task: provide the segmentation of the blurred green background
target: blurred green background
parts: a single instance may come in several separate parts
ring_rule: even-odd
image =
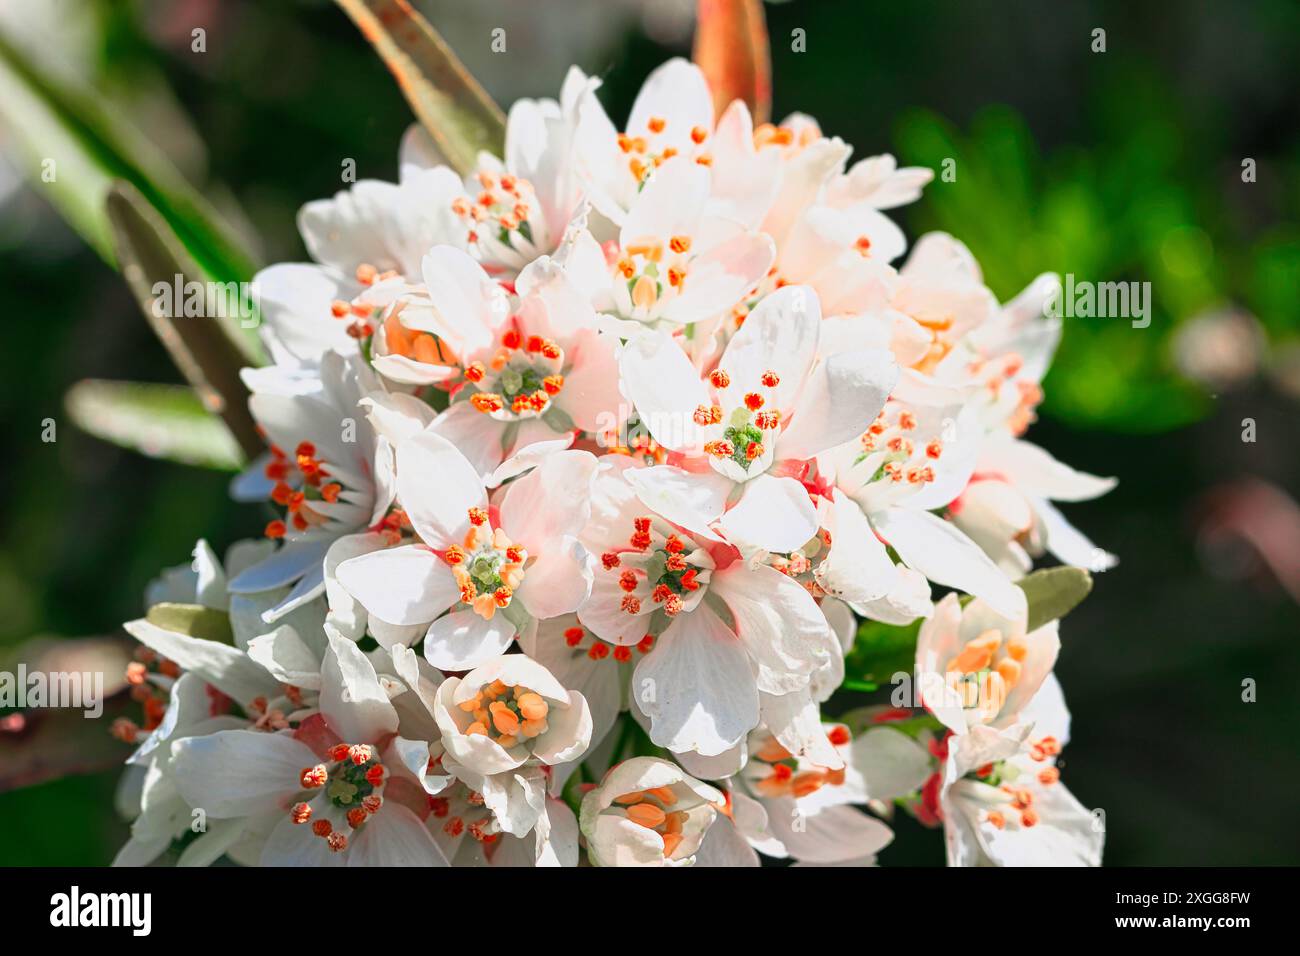
[[[1122,559],[1064,625],[1059,673],[1076,722],[1063,764],[1066,782],[1084,804],[1107,812],[1106,864],[1296,864],[1290,821],[1300,813],[1300,759],[1292,729],[1299,713],[1300,474],[1300,7],[1292,0],[1245,3],[860,3],[847,0],[795,0],[766,5],[773,50],[775,117],[806,111],[864,156],[891,150],[904,165],[955,163],[956,181],[931,184],[920,202],[897,213],[911,237],[939,228],[966,240],[1004,300],[1046,269],[1098,281],[1150,280],[1155,316],[1146,330],[1121,320],[1068,319],[1041,417],[1028,436],[1077,468],[1122,479],[1116,492],[1066,510],[1077,526]],[[164,566],[183,562],[200,535],[219,548],[260,531],[264,516],[226,500],[227,475],[143,458],[80,434],[64,412],[63,394],[81,378],[180,381],[120,279],[55,212],[17,145],[20,132],[0,121],[0,281],[15,333],[0,353],[3,459],[0,487],[0,666],[72,646],[66,639],[110,636],[141,609],[143,587]],[[412,119],[391,78],[345,16],[326,0],[8,0],[0,9],[0,37],[51,72],[99,91],[248,236],[248,254],[263,263],[305,256],[293,222],[299,204],[338,191],[341,160],[355,158],[359,176],[395,179],[397,140]],[[689,54],[692,3],[619,0],[423,0],[417,4],[498,100],[556,94],[569,62],[606,78],[603,100],[621,118],[645,75],[668,55]],[[42,726],[40,716],[20,731],[0,722],[0,791],[67,761],[94,772],[0,793],[0,865],[106,864],[126,836],[111,803],[125,747],[108,738],[107,721]],[[941,837],[903,819],[883,864],[940,863]],[[490,30],[507,28],[507,53],[490,53]],[[57,442],[42,442],[44,419],[56,420]],[[1241,701],[1245,679],[1257,681],[1257,702]],[[1245,418],[1254,419],[1258,440],[1242,442]],[[806,52],[792,51],[793,30],[805,30]],[[192,50],[194,28],[205,29],[205,52]],[[1105,29],[1106,52],[1092,52],[1096,28]]]

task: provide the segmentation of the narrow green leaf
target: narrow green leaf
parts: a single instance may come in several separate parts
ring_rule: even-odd
[[[1031,631],[1049,622],[1063,617],[1083,600],[1092,589],[1092,577],[1086,570],[1076,567],[1062,566],[1035,571],[1018,582],[1018,586],[1026,593],[1029,607],[1027,628]]]
[[[27,166],[33,185],[47,195],[69,222],[103,258],[113,260],[114,248],[104,203],[115,179],[130,182],[158,212],[203,272],[192,277],[224,282],[250,280],[257,264],[247,251],[248,243],[233,230],[149,138],[122,118],[121,111],[98,91],[49,74],[0,32],[0,118]],[[255,329],[235,328],[235,333],[249,363],[261,364],[265,357]]]
[[[206,410],[192,389],[186,386],[86,380],[72,386],[64,400],[74,424],[92,435],[152,457],[225,470],[236,470],[243,459],[239,447],[223,424]]]
[[[480,150],[503,155],[506,117],[431,25],[404,0],[336,0],[391,70],[413,111],[434,140],[449,164],[464,176],[474,170]]]
[[[265,447],[247,407],[248,391],[239,374],[245,358],[226,329],[228,324],[213,317],[213,302],[206,303],[201,315],[181,316],[178,302],[167,308],[154,291],[161,286],[171,298],[178,277],[187,282],[198,275],[197,267],[160,216],[129,183],[116,182],[110,190],[106,203],[116,253],[123,274],[150,324],[207,409],[220,416],[246,456],[252,459]]]
[[[147,621],[163,629],[195,638],[233,645],[233,636],[228,613],[200,605],[172,603],[160,603],[151,607],[146,614]]]

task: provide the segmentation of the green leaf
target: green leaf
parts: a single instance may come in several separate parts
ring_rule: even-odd
[[[916,642],[921,620],[905,626],[895,626],[868,620],[861,622],[854,644],[846,658],[846,687],[851,681],[855,686],[849,689],[867,690],[866,685],[888,685],[894,673],[903,672],[911,673],[914,666]]]
[[[1026,594],[1029,606],[1027,630],[1032,631],[1054,620],[1062,618],[1085,598],[1092,588],[1092,577],[1086,570],[1076,567],[1062,566],[1035,571],[1016,583]]]
[[[505,115],[426,20],[404,0],[336,0],[391,70],[415,115],[434,140],[449,165],[465,176],[474,170],[480,150],[503,156],[505,135]]]
[[[185,386],[86,380],[73,386],[64,399],[69,413],[78,427],[95,436],[152,457],[225,470],[237,470],[243,457],[238,446],[222,423],[207,412],[193,390]]]
[[[178,315],[180,304],[174,301],[169,309],[154,292],[161,287],[173,299],[177,279],[199,281],[197,267],[162,218],[133,186],[120,180],[111,187],[105,204],[113,230],[114,247],[123,273],[148,321],[206,408],[220,416],[246,456],[253,459],[265,446],[248,409],[248,391],[239,374],[245,358],[227,330],[228,324],[211,317],[213,302],[207,301],[200,315]]]
[[[120,110],[96,90],[47,73],[0,33],[0,118],[27,166],[35,189],[47,195],[68,221],[102,257],[111,261],[115,252],[104,200],[116,179],[130,182],[160,215],[202,271],[201,278],[224,282],[250,280],[256,264],[247,251],[247,241],[238,235],[147,136],[124,120]],[[254,329],[236,329],[247,362],[260,364],[265,357]]]
[[[163,602],[152,606],[145,615],[147,621],[163,629],[195,638],[233,645],[233,636],[229,616],[226,612],[198,605]]]

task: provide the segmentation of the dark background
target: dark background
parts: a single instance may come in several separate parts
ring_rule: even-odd
[[[799,0],[767,6],[774,58],[775,117],[806,111],[864,156],[891,150],[906,165],[956,160],[957,181],[931,184],[920,202],[896,213],[911,238],[936,227],[966,240],[1004,300],[1045,269],[1095,280],[1150,280],[1155,312],[1150,328],[1133,330],[1125,320],[1069,319],[1039,421],[1027,436],[1076,468],[1121,479],[1105,499],[1064,508],[1074,524],[1122,560],[1064,624],[1059,674],[1075,719],[1064,780],[1085,805],[1107,811],[1107,865],[1297,863],[1297,612],[1300,536],[1276,532],[1297,520],[1300,352],[1300,7],[1291,0],[1251,3],[875,3]],[[62,395],[82,377],[179,381],[118,277],[63,224],[34,185],[18,186],[0,126],[0,286],[9,324],[1,358],[0,663],[30,657],[36,641],[106,636],[140,612],[144,585],[164,566],[183,562],[200,535],[218,547],[260,532],[265,516],[225,499],[229,475],[146,459],[78,433],[63,412]],[[338,191],[341,158],[355,157],[360,176],[395,179],[397,142],[411,117],[392,80],[343,14],[326,1],[160,0],[144,4],[86,0],[63,5],[47,51],[103,90],[218,204],[246,215],[250,246],[263,263],[305,256],[292,219],[300,203]],[[602,97],[617,123],[647,73],[668,55],[689,53],[689,4],[518,2],[418,3],[499,101],[556,94],[569,59],[607,79]],[[0,794],[0,865],[108,863],[126,835],[112,808],[116,767]],[[899,820],[897,842],[880,856],[884,864],[941,862],[941,837]],[[82,722],[84,765],[110,767],[127,749],[106,739],[107,725]],[[491,27],[508,29],[508,53],[488,53]],[[190,51],[190,29],[207,29],[207,53]],[[41,442],[41,420],[57,419],[58,442]],[[806,30],[806,53],[790,51],[794,29]],[[1093,29],[1106,30],[1106,53],[1092,53]],[[1256,159],[1257,182],[1242,182],[1241,163]],[[1257,681],[1257,702],[1242,702],[1243,680]],[[1244,418],[1256,420],[1257,441],[1242,442]]]

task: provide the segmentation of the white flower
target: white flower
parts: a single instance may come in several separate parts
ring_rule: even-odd
[[[979,597],[1005,616],[1014,617],[1024,612],[1025,596],[970,539],[951,523],[931,513],[957,496],[972,472],[982,433],[967,410],[963,391],[927,383],[914,373],[905,371],[889,402],[858,441],[841,446],[819,460],[819,469],[835,486],[828,525],[833,545],[815,576],[826,592],[857,605],[913,591],[916,586],[888,556],[884,544],[892,548],[905,566],[940,584],[961,589]]]
[[[635,645],[653,634],[653,649],[640,660],[632,677],[632,698],[639,710],[651,719],[651,740],[675,753],[692,751],[710,757],[730,749],[759,722],[760,694],[778,697],[806,690],[837,643],[823,614],[804,586],[772,568],[744,561],[735,547],[690,534],[651,509],[630,480],[639,473],[629,458],[607,455],[594,485],[592,519],[582,539],[599,561],[590,596],[577,611],[581,624],[612,644]]]
[[[978,544],[1006,573],[1017,578],[1031,570],[1033,559],[1047,551],[1063,563],[1099,572],[1115,565],[1117,558],[1101,549],[1069,523],[1052,502],[1089,500],[1106,493],[1117,484],[1115,478],[1102,478],[1074,470],[1034,444],[997,433],[987,438],[968,486],[947,506],[954,524]]]
[[[466,180],[466,195],[455,200],[451,207],[465,231],[465,242],[493,276],[512,278],[532,261],[555,250],[582,200],[581,161],[575,142],[579,112],[590,101],[601,81],[586,76],[580,69],[572,66],[566,75],[559,101],[520,99],[513,104],[507,117],[504,161],[481,152],[477,172]]]
[[[254,279],[258,305],[265,322],[261,331],[278,363],[316,366],[330,349],[354,355],[358,338],[373,332],[373,313],[419,274],[420,259],[431,245],[457,242],[460,232],[451,204],[463,189],[460,179],[447,168],[431,166],[419,156],[420,128],[412,127],[402,142],[399,184],[364,179],[333,198],[306,203],[298,215],[299,229],[315,264],[284,263],[260,271]]]
[[[410,781],[391,747],[400,720],[370,661],[352,642],[332,635],[321,670],[320,713],[291,731],[228,730],[172,742],[172,775],[184,800],[213,819],[249,819],[271,826],[261,855],[262,865],[446,865],[419,817],[407,803],[426,811],[422,789]],[[391,791],[394,772],[408,785]]]
[[[416,385],[436,384],[454,393],[451,405],[429,428],[455,442],[485,478],[508,457],[537,442],[571,440],[574,429],[592,431],[613,425],[604,418],[620,404],[614,335],[598,331],[595,312],[567,277],[564,259],[541,258],[528,266],[515,283],[516,301],[468,255],[450,247],[433,247],[423,259],[425,290],[403,297],[388,314],[375,340],[375,368],[392,381]]]
[[[450,677],[439,687],[433,710],[446,752],[442,766],[481,796],[500,830],[521,838],[545,820],[546,785],[549,768],[581,757],[590,743],[592,726],[589,708],[580,692],[566,690],[544,667],[522,654],[495,657],[461,677]]]
[[[855,738],[843,724],[824,724],[818,728],[835,755],[834,767],[792,754],[771,734],[760,730],[751,735],[745,767],[734,777],[731,797],[735,826],[756,850],[776,858],[792,857],[804,863],[818,865],[873,865],[875,854],[893,840],[888,826],[854,806],[876,801],[886,803],[917,789],[932,772],[929,755],[898,730],[878,726]]]
[[[949,594],[936,606],[934,616],[922,625],[917,639],[916,672],[924,705],[955,733],[964,734],[973,725],[988,725],[999,729],[1015,723],[1023,709],[1034,696],[1055,665],[1060,646],[1056,620],[1026,634],[1026,616],[1022,614],[1013,619],[1002,617],[977,598],[963,608],[955,594]]]
[[[963,735],[950,738],[941,799],[949,866],[1100,866],[1105,827],[1061,785],[1055,758],[1068,740],[1068,716],[1058,683],[1050,676],[1022,716],[1024,722],[999,735]]]
[[[271,443],[271,454],[242,477],[237,490],[249,498],[260,493],[285,510],[283,518],[268,523],[267,536],[284,540],[278,551],[238,573],[229,583],[230,592],[241,596],[291,586],[287,596],[262,616],[269,624],[325,592],[323,558],[335,539],[377,524],[385,515],[393,499],[391,469],[384,467],[388,455],[367,421],[359,401],[377,386],[374,374],[358,356],[344,356],[331,352],[323,357],[318,379],[276,368],[244,371],[251,389],[250,410]]]
[[[594,95],[581,101],[576,132],[580,167],[590,200],[601,213],[621,226],[647,181],[652,179],[660,166],[677,156],[689,162],[710,161],[709,140],[713,133],[713,106],[708,84],[698,67],[677,57],[660,66],[648,76],[633,105],[625,132],[619,134]]]
[[[775,255],[771,239],[732,220],[707,214],[711,185],[710,170],[681,157],[666,162],[635,198],[610,253],[613,312],[624,318],[650,324],[660,320],[678,326],[712,318],[733,308],[766,275]]]
[[[426,624],[425,656],[436,667],[455,670],[468,668],[506,651],[520,629],[534,621],[573,611],[588,595],[591,579],[587,553],[575,537],[587,521],[590,484],[596,468],[596,459],[586,452],[556,452],[523,477],[510,483],[491,510],[484,484],[467,460],[443,437],[426,431],[401,443],[397,448],[398,489],[403,509],[420,541],[355,557],[338,565],[338,581],[367,608],[371,618],[402,627]]]
[[[625,388],[652,437],[662,446],[681,455],[681,464],[650,468],[627,475],[644,499],[663,515],[691,531],[716,540],[715,521],[728,541],[786,553],[806,543],[818,531],[814,506],[797,476],[806,473],[802,463],[860,436],[880,410],[896,381],[897,369],[887,353],[868,349],[817,360],[821,318],[816,296],[810,290],[792,286],[765,297],[724,350],[717,368],[702,379],[673,339],[665,333],[644,334],[631,342],[619,360]]]
[[[654,641],[646,639],[636,646],[607,643],[582,625],[575,614],[565,614],[540,623],[532,640],[522,649],[545,667],[565,686],[582,693],[590,708],[593,726],[591,744],[594,750],[614,726],[621,711],[626,709],[626,690],[636,661],[650,651]],[[559,784],[577,767],[575,763],[556,769]]]
[[[584,795],[580,813],[580,825],[591,862],[599,866],[686,866],[694,862],[694,856],[716,816],[724,797],[718,790],[691,777],[673,763],[654,757],[636,757],[612,767],[599,784]]]

